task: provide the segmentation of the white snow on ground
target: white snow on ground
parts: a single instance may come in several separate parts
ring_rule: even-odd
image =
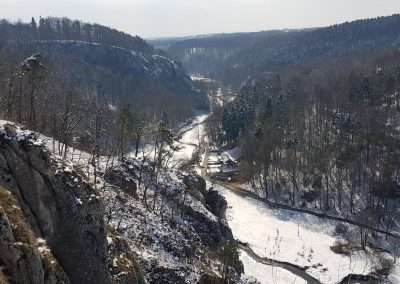
[[[299,213],[276,209],[272,209],[253,199],[240,196],[220,186],[215,186],[228,201],[227,220],[235,238],[247,243],[258,256],[289,262],[301,266],[311,266],[306,272],[325,283],[337,283],[349,274],[368,274],[374,265],[378,265],[377,260],[363,252],[349,257],[333,253],[330,249],[336,239],[332,237],[333,223],[311,216]],[[247,268],[245,262],[245,268],[260,281],[267,281],[266,278],[257,277],[254,270]],[[294,283],[292,281],[276,283]]]
[[[36,139],[35,134],[33,131],[25,130],[24,127],[15,123],[3,120],[0,120],[0,135],[4,135],[4,138],[8,140],[26,141],[36,146],[40,146],[42,145],[42,141],[40,139]],[[11,137],[10,135],[9,137],[6,129],[8,126],[12,133],[10,133]]]
[[[308,267],[307,273],[325,283],[337,283],[349,274],[367,274],[372,271],[374,267],[379,267],[378,259],[367,252],[354,253],[351,257],[336,254],[329,249],[337,239],[333,234],[336,223],[310,215],[293,212],[285,210],[271,209],[255,200],[237,195],[231,191],[220,186],[216,187],[226,199],[228,203],[227,220],[232,230],[234,237],[249,244],[253,251],[260,256],[292,263],[304,267]],[[284,269],[261,264],[252,259],[246,252],[242,251],[240,257],[244,265],[245,275],[254,277],[262,283],[304,283],[303,279]],[[198,144],[198,138],[204,135],[204,128],[195,127],[183,135],[181,142],[188,144]],[[219,162],[222,155],[236,161],[241,155],[236,147],[219,155],[211,153],[209,162]],[[190,158],[194,148],[184,147],[179,154],[183,158]],[[219,165],[209,166],[208,172],[219,172]],[[399,279],[392,275],[389,279],[390,283],[400,283]],[[395,276],[399,274],[394,271]]]
[[[196,117],[186,128],[185,126],[181,132],[183,132],[182,136],[179,140],[179,145],[181,149],[175,154],[173,159],[173,163],[178,163],[181,161],[186,160],[191,158],[192,154],[196,149],[200,142],[201,141],[202,133],[204,133],[204,125],[202,124],[208,116],[207,114],[201,114]]]
[[[240,196],[218,185],[217,188],[226,199],[228,203],[227,220],[232,230],[234,237],[249,244],[253,251],[261,257],[266,257],[292,263],[301,266],[311,266],[306,272],[318,279],[323,283],[336,283],[350,273],[359,274],[368,274],[377,261],[364,252],[352,256],[351,258],[333,253],[330,248],[337,238],[332,237],[335,223],[324,220],[314,216],[277,209],[271,209],[253,199]],[[301,278],[297,277],[292,273],[281,268],[276,268],[256,262],[246,253],[242,251],[240,257],[243,263],[246,275],[255,277],[262,283],[303,283]],[[199,124],[206,119],[207,115],[200,115],[186,128],[187,132],[183,133],[181,141],[182,148],[176,155],[181,159],[189,159],[195,148],[192,144],[198,144],[199,139],[204,135],[204,124]],[[90,177],[94,168],[88,163],[90,154],[76,150],[68,153],[68,158],[81,166]],[[400,283],[400,279],[396,275],[400,275],[400,270],[397,265],[393,274],[389,278],[390,283]],[[107,161],[107,157],[101,157],[99,164],[99,170],[103,170],[114,161]],[[41,136],[43,142],[50,150],[53,145],[53,139]],[[29,139],[29,134],[18,128],[16,138],[23,137]],[[236,158],[234,153],[229,150],[228,155]],[[4,127],[0,127],[0,132],[5,134]]]
[[[399,265],[396,264],[394,267],[394,269],[390,275],[388,277],[388,283],[400,283],[400,269]]]
[[[251,276],[257,279],[261,284],[286,283],[305,283],[304,280],[290,272],[282,268],[274,267],[259,263],[254,260],[245,252],[241,250],[240,255],[240,259],[243,263],[246,276]],[[188,130],[182,136],[180,140],[182,148],[175,156],[181,159],[189,159],[195,147],[186,144],[197,144],[199,140],[205,132],[204,125],[200,124],[196,127],[192,126],[205,120],[207,116],[199,116],[184,130]],[[229,224],[232,229],[235,238],[245,241],[247,241],[239,235],[236,234],[241,231],[242,224],[238,223],[236,228],[232,228],[230,217],[228,220]],[[224,153],[224,155],[234,159],[238,159],[238,149],[233,149]],[[219,162],[221,157],[218,158],[216,154],[213,153],[210,157],[209,161]],[[240,211],[241,211],[240,200],[241,196],[237,198],[237,206],[234,207]],[[215,171],[219,171],[219,165],[211,166]],[[227,198],[228,206],[232,206],[231,200]],[[227,213],[227,217],[231,215],[230,208]],[[254,230],[255,233],[259,232],[258,228]],[[210,187],[209,183],[206,187]],[[243,210],[247,209],[245,206]]]
[[[244,269],[245,275],[251,276],[255,278],[262,284],[268,284],[289,283],[294,283],[298,284],[307,283],[303,279],[282,268],[265,265],[257,262],[253,259],[244,251],[240,251],[240,259],[244,265]]]
[[[133,250],[139,255],[139,259],[149,272],[154,265],[174,270],[186,279],[187,283],[197,283],[202,273],[206,271],[219,274],[219,263],[214,260],[204,257],[206,247],[202,242],[193,227],[196,222],[186,215],[176,215],[174,219],[175,225],[171,226],[168,221],[172,213],[171,200],[164,200],[163,216],[159,216],[160,202],[156,207],[157,214],[146,209],[143,203],[132,198],[108,183],[99,175],[97,179],[97,186],[106,207],[106,221],[121,232],[125,236]],[[79,167],[89,178],[94,183],[94,167],[90,162],[93,156],[86,152],[70,148],[66,156],[66,160],[53,153],[53,157],[58,158],[65,163],[59,165],[66,172],[71,172]],[[179,191],[183,186],[182,178],[189,174],[177,172],[161,170],[158,175],[159,182],[166,191],[170,193]],[[212,222],[218,222],[217,218],[206,209],[203,203],[195,198],[190,191],[182,205],[190,206],[197,213]],[[119,160],[100,156],[96,171],[104,173],[106,169],[111,167],[118,169],[123,166]],[[126,180],[133,180],[138,177],[137,169],[142,163],[141,158],[131,160],[132,164],[128,166]],[[59,146],[64,146],[52,138],[40,135],[44,144],[50,152],[58,153]],[[151,186],[148,190],[149,200],[155,193]],[[82,200],[77,196],[74,203],[82,205]],[[139,195],[143,197],[143,186],[137,189]],[[0,126],[0,134],[5,135],[4,127]],[[143,183],[147,180],[143,173]],[[142,165],[149,166],[147,161]],[[110,236],[106,239],[110,243]],[[190,252],[185,255],[186,251]]]

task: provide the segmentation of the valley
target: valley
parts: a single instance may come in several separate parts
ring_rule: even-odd
[[[335,284],[400,283],[400,38],[400,13],[309,28],[286,28],[245,32],[231,32],[146,39],[105,25],[62,17],[29,17],[29,21],[0,19],[0,284],[283,284],[300,283]],[[198,8],[211,7],[203,3]]]
[[[207,187],[217,189],[228,202],[228,209],[226,213],[226,218],[240,249],[240,259],[244,265],[244,276],[252,276],[261,283],[352,283],[370,283],[374,278],[362,278],[374,271],[375,267],[379,266],[380,259],[371,252],[360,251],[348,256],[337,254],[330,249],[337,241],[343,239],[339,236],[335,236],[335,226],[340,223],[323,218],[268,206],[261,201],[243,194],[243,190],[236,189],[225,182],[213,180],[208,177],[210,150],[207,142],[208,138],[203,124],[204,116],[203,114],[194,119],[191,127],[185,129],[184,136],[178,141],[185,145],[182,150],[177,152],[177,156],[189,158],[194,149],[188,150],[187,145],[193,147],[202,141],[205,149],[201,166],[197,170],[207,181]],[[396,266],[395,273],[389,278],[395,283],[400,280],[400,267]],[[345,280],[352,274],[353,280]],[[354,280],[358,277],[365,280]]]

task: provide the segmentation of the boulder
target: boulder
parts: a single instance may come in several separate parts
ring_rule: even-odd
[[[190,194],[195,198],[205,204],[205,196],[207,193],[205,180],[200,176],[196,174],[188,174],[183,176],[183,182],[185,185],[189,193]]]
[[[110,169],[105,173],[104,177],[105,181],[112,185],[113,185],[119,188],[124,192],[132,197],[136,199],[138,199],[137,189],[137,185],[135,181],[129,177],[128,176],[127,177],[125,172],[117,169]]]
[[[211,212],[216,216],[221,219],[225,218],[225,215],[227,207],[227,202],[224,197],[220,195],[218,191],[213,189],[214,188],[211,188],[206,192],[205,197],[205,201],[207,206],[209,207]]]
[[[14,137],[16,136],[16,132],[15,132],[17,128],[15,125],[11,124],[7,123],[9,124],[4,124],[4,128],[8,137]]]

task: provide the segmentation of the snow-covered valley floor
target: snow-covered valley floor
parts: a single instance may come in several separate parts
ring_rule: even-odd
[[[314,216],[280,209],[272,209],[258,201],[235,193],[225,187],[207,182],[208,188],[214,186],[226,199],[228,203],[226,218],[235,238],[246,244],[260,257],[291,263],[306,269],[306,273],[323,283],[338,283],[349,274],[359,274],[366,275],[379,266],[379,258],[367,251],[354,252],[351,256],[347,256],[334,253],[330,248],[339,239],[334,234],[334,229],[337,223]],[[245,275],[254,277],[261,283],[306,283],[306,281],[297,275],[283,268],[264,264],[257,261],[246,252],[241,250],[240,258],[244,265]],[[205,135],[204,127],[197,127],[198,121],[204,121],[204,117],[194,119],[193,127],[185,132],[180,142],[184,145],[198,144],[199,138]],[[194,147],[183,147],[176,156],[180,158],[189,158]],[[400,283],[400,279],[392,274],[387,283]],[[395,266],[395,271],[400,270]]]
[[[248,244],[258,256],[289,262],[304,267],[309,267],[306,272],[323,283],[338,283],[346,276],[350,274],[368,274],[375,266],[379,266],[379,259],[363,251],[354,254],[350,257],[334,253],[330,248],[335,242],[336,238],[332,237],[335,224],[317,217],[278,209],[270,209],[265,205],[251,198],[241,196],[221,186],[215,186],[228,202],[229,208],[226,216],[235,238]],[[261,283],[301,283],[301,279],[294,277],[285,277],[286,281],[276,281],[270,278],[262,278],[258,275],[254,275]],[[242,260],[245,266],[245,270],[255,274],[253,261],[248,261],[248,256],[242,254]],[[271,270],[270,277],[273,271]]]
[[[199,144],[200,144],[201,138],[204,133],[204,127],[203,123],[208,115],[206,114],[200,114],[194,118],[190,124],[182,128],[180,132],[179,144],[180,150],[174,154],[172,164],[178,164],[184,160],[189,160]]]

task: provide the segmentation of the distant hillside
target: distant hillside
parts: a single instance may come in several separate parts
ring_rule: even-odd
[[[184,64],[189,73],[196,74],[208,75],[214,72],[216,68],[224,62],[231,56],[241,50],[253,45],[262,38],[270,36],[284,33],[284,31],[266,31],[268,32],[250,33],[238,33],[220,34],[183,39],[177,39],[173,42],[169,41],[164,42],[165,45],[171,44],[166,51]],[[159,46],[163,46],[163,41],[161,39],[157,42]]]
[[[153,47],[139,37],[134,37],[110,28],[95,24],[87,24],[67,19],[48,18],[40,20],[38,27],[33,20],[30,24],[17,23],[13,24],[3,20],[0,24],[0,35],[7,44],[5,49],[11,62],[10,66],[19,64],[22,60],[36,53],[41,55],[41,59],[47,70],[61,78],[68,85],[82,93],[94,95],[108,100],[112,104],[129,103],[133,110],[145,113],[154,120],[160,119],[163,114],[169,114],[171,121],[182,121],[191,116],[194,110],[207,107],[206,99],[195,87],[192,81],[180,64],[165,57],[157,55]]]
[[[73,20],[66,18],[61,18],[49,17],[40,19],[38,24],[33,17],[30,23],[21,23],[23,22],[12,23],[6,20],[0,20],[0,33],[2,38],[8,40],[24,41],[43,40],[64,40],[83,41],[91,43],[98,43],[107,45],[123,47],[132,50],[153,54],[154,50],[153,46],[149,45],[146,41],[138,36],[134,36],[103,25],[86,23],[77,20]]]
[[[195,37],[162,37],[160,38],[154,38],[146,39],[146,41],[156,48],[165,51],[167,51],[169,47],[178,42],[193,38]]]
[[[213,37],[206,39],[196,39],[179,42],[171,46],[168,51],[182,61],[188,71],[206,75],[211,74],[216,78],[232,84],[237,85],[249,75],[255,75],[265,71],[276,71],[283,66],[297,62],[317,58],[332,57],[345,55],[352,52],[383,47],[389,47],[400,43],[400,14],[392,16],[361,20],[318,29],[281,32],[264,32],[252,34],[239,34],[235,36]],[[207,64],[209,60],[218,61],[214,64]]]

